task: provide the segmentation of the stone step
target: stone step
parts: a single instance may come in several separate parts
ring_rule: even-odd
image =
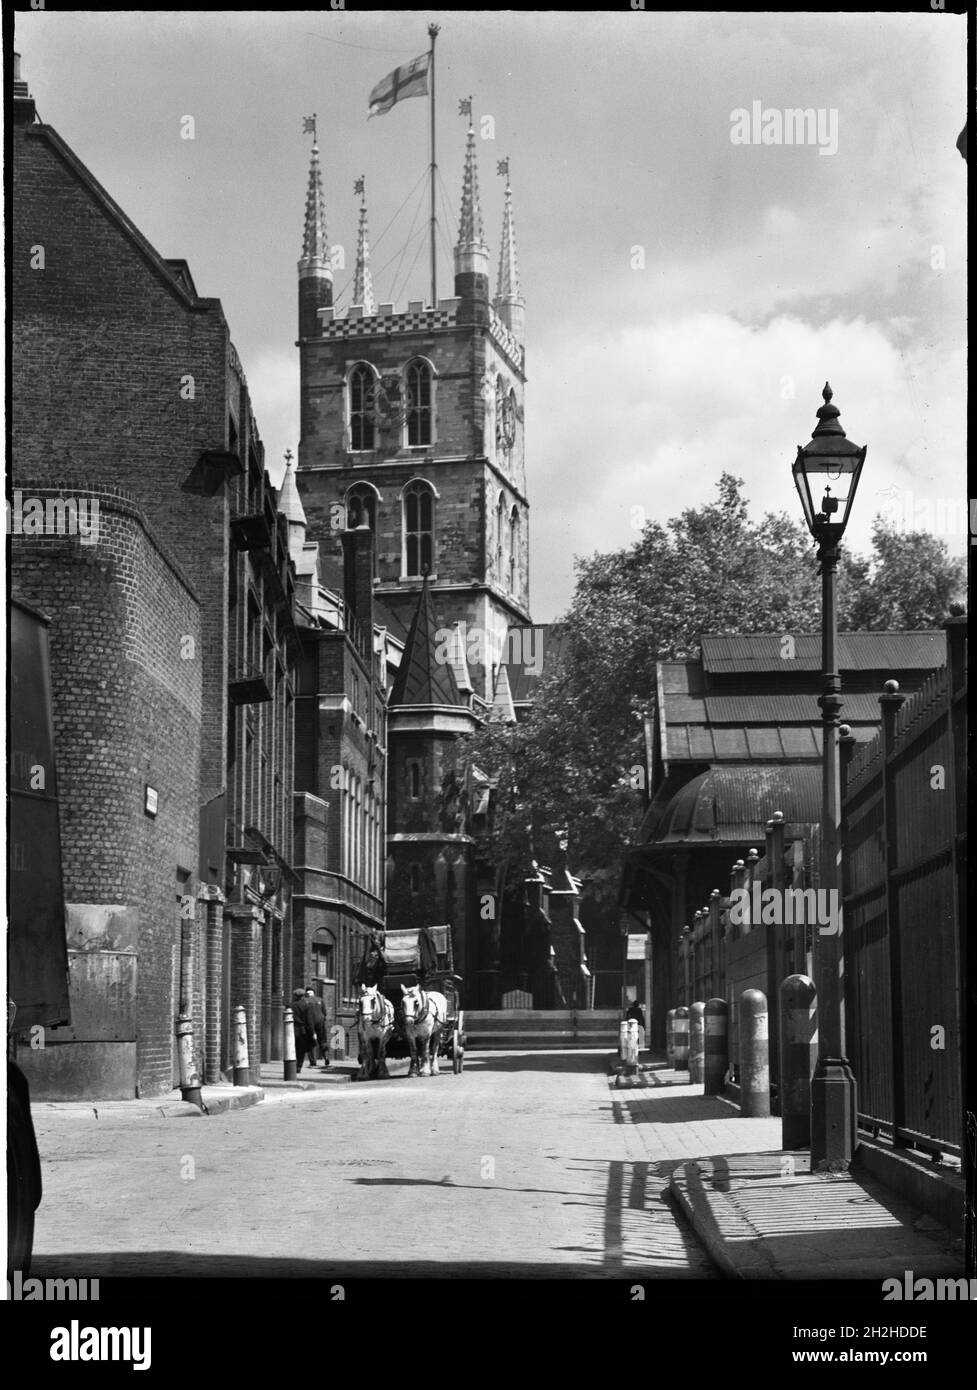
[[[618,1046],[620,1014],[618,1010],[548,1010],[514,1009],[510,1010],[466,1010],[464,1020],[466,1045],[474,1049],[490,1049],[551,1048]]]

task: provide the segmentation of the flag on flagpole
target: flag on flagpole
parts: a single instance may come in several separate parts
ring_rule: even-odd
[[[388,112],[400,100],[411,97],[428,95],[428,73],[430,62],[430,52],[419,56],[407,64],[396,69],[379,82],[370,93],[369,102],[369,117]]]

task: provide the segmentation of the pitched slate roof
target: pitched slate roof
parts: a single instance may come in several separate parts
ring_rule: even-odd
[[[388,702],[389,707],[402,706],[455,706],[467,708],[460,696],[450,662],[438,660],[438,654],[444,646],[436,638],[438,627],[428,584],[425,578],[402,657]]]

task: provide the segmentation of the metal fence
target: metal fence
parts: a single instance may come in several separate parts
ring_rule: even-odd
[[[846,1011],[848,1050],[857,1081],[859,1125],[892,1135],[894,1144],[959,1154],[961,1133],[960,929],[966,846],[962,780],[965,769],[966,635],[960,619],[948,624],[949,665],[934,672],[921,689],[908,700],[895,691],[882,694],[883,727],[876,739],[856,749],[846,773],[843,802]]]

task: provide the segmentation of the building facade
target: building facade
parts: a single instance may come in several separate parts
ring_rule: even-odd
[[[63,519],[87,501],[101,502],[100,525],[86,538],[53,519],[54,536],[12,532],[12,587],[51,618],[54,700],[66,824],[63,841],[69,934],[92,957],[78,971],[75,1013],[90,1020],[79,1043],[133,1044],[131,1070],[106,1055],[97,1066],[73,1070],[63,1056],[64,1094],[164,1094],[178,1082],[173,1034],[177,1014],[192,1016],[198,1071],[212,1082],[228,1064],[228,1020],[233,1006],[247,1008],[253,1054],[274,1049],[274,993],[289,976],[288,906],[292,792],[292,675],[297,654],[291,610],[294,577],[244,379],[219,300],[198,295],[186,262],[162,258],[56,132],[42,123],[19,72],[14,85],[11,171],[12,474],[21,497],[61,499]],[[121,972],[110,1010],[98,1004],[110,972]]]

